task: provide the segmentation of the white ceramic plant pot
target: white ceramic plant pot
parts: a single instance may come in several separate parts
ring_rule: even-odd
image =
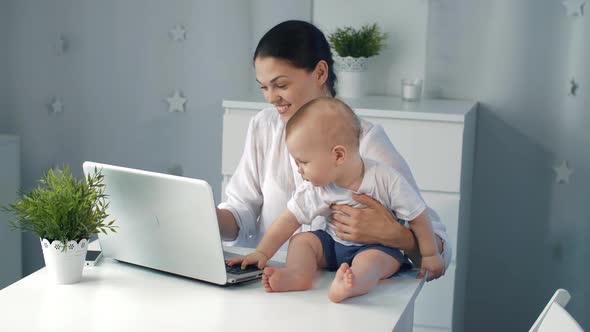
[[[364,57],[356,58],[350,56],[346,57],[334,56],[335,63],[335,67],[337,74],[337,87],[336,87],[338,96],[349,98],[358,98],[367,95],[368,87],[367,70],[368,72],[368,58]]]
[[[68,241],[66,245],[66,250],[63,250],[64,246],[62,242],[56,240],[50,243],[47,239],[41,239],[41,245],[46,266],[48,273],[55,283],[60,284],[71,284],[80,282],[81,279],[87,251],[88,239],[83,239],[78,242],[74,241]]]

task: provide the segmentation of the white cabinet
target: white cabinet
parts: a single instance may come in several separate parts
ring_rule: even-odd
[[[0,135],[0,205],[5,205],[14,203],[16,199],[20,181],[20,155],[19,140],[17,136]],[[8,227],[8,220],[13,220],[5,213],[0,211],[0,264],[1,268],[0,279],[0,289],[1,289],[16,281],[22,277],[21,233],[18,231],[10,231]]]
[[[476,112],[476,103],[471,101],[447,100],[423,100],[418,103],[402,102],[399,98],[373,96],[360,99],[343,100],[354,109],[357,115],[374,123],[382,125],[395,147],[406,160],[417,182],[424,199],[439,215],[446,226],[453,249],[452,262],[444,278],[425,284],[416,301],[414,318],[416,329],[441,331],[452,329],[453,311],[459,313],[463,312],[463,299],[455,298],[455,294],[463,294],[464,286],[455,281],[466,279],[457,275],[465,271],[465,252],[468,244],[461,234],[467,234],[469,223],[469,205],[470,199]],[[222,171],[222,199],[225,199],[224,192],[225,185],[235,170],[242,154],[246,133],[250,118],[263,108],[271,106],[261,101],[260,96],[238,100],[224,100]]]

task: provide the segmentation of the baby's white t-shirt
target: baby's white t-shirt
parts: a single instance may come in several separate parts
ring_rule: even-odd
[[[366,194],[380,202],[383,206],[392,211],[397,219],[410,221],[419,216],[426,208],[426,204],[416,191],[400,173],[390,166],[368,159],[363,159],[365,169],[362,181],[357,193]],[[320,187],[316,187],[306,180],[298,186],[294,194],[287,204],[287,208],[292,212],[300,223],[308,225],[318,216],[322,216],[330,221],[332,211],[329,207],[333,204],[344,204],[357,208],[366,206],[357,202],[352,199],[353,191],[340,187],[333,183]],[[336,234],[334,225],[328,221],[326,232],[333,237],[335,241],[345,245],[363,245],[340,239]]]

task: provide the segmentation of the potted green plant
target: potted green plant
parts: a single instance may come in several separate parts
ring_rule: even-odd
[[[380,53],[386,46],[387,34],[381,32],[378,25],[375,23],[371,25],[365,25],[358,29],[351,27],[338,28],[332,33],[328,34],[328,38],[331,45],[336,54],[334,57],[335,61],[335,68],[338,72],[338,84],[337,89],[339,94],[344,97],[356,98],[365,95],[367,90],[366,74],[368,67],[368,59]]]
[[[14,230],[29,231],[37,235],[40,239],[47,270],[56,283],[63,284],[78,283],[81,279],[89,238],[94,234],[110,231],[115,232],[117,227],[112,220],[106,224],[108,203],[104,191],[103,176],[98,169],[93,175],[88,175],[85,179],[79,180],[72,175],[68,165],[61,169],[49,169],[45,176],[39,180],[39,185],[29,193],[19,192],[19,197],[14,204],[0,207],[4,211],[13,214],[16,220],[10,221],[10,228]]]

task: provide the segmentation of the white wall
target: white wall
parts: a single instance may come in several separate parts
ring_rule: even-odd
[[[22,185],[29,190],[53,163],[70,163],[75,174],[80,175],[82,161],[90,160],[162,172],[180,164],[186,176],[205,179],[213,185],[215,196],[219,198],[221,150],[222,97],[247,93],[251,79],[249,2],[232,0],[212,1],[107,0],[57,1],[14,0],[0,2],[10,8],[0,11],[9,19],[0,21],[9,26],[7,40],[0,49],[8,52],[8,60],[1,62],[0,68],[7,67],[9,77],[8,88],[15,112],[14,129],[22,138]],[[24,272],[29,273],[43,265],[38,240],[27,234],[24,238]],[[186,113],[168,113],[165,98],[170,97],[174,89],[180,89],[188,99]],[[173,42],[167,32],[177,23],[187,27],[187,40],[183,43]],[[64,100],[64,113],[48,114],[47,106],[56,94]],[[60,34],[64,34],[70,46],[67,52],[59,57],[55,52],[55,44]]]
[[[414,78],[425,79],[425,66],[428,11],[428,0],[392,0],[388,1],[378,0],[355,1],[351,0],[314,0],[313,5],[313,23],[322,29],[327,36],[337,28],[348,26],[359,28],[366,24],[377,23],[383,32],[388,33],[387,47],[380,55],[370,58],[368,78],[369,86],[369,94],[388,95],[399,96],[401,91],[401,78]]]
[[[0,210],[0,264],[1,268],[0,279],[0,289],[11,284],[21,278],[22,274],[21,235],[20,231],[10,229],[8,222],[15,220],[13,216]],[[17,193],[20,177],[19,156],[20,152],[19,147],[19,140],[13,135],[0,135],[0,205],[5,206],[14,202],[17,197]]]
[[[281,22],[288,20],[296,20],[311,21],[312,7],[312,0],[300,0],[296,1],[288,0],[252,0],[250,3],[250,10],[252,21],[251,39],[250,48],[250,55],[249,59],[251,62],[253,54],[260,39],[270,28]],[[261,95],[260,89],[255,79],[255,73],[252,65],[250,65],[251,77],[250,92],[256,96]]]
[[[266,30],[283,20],[292,19],[311,20],[311,0],[302,1],[238,0],[204,1],[179,0],[169,1],[149,0],[57,1],[14,0],[0,2],[0,41],[4,41],[0,51],[0,103],[7,101],[11,107],[0,107],[0,130],[20,135],[22,146],[22,186],[29,190],[52,164],[69,163],[77,175],[81,174],[81,162],[90,160],[162,172],[181,164],[185,176],[205,179],[212,184],[215,197],[219,197],[220,182],[222,99],[260,93],[256,86],[251,57],[258,40]],[[23,238],[24,272],[28,274],[43,265],[38,240],[28,234]],[[185,114],[168,113],[165,98],[170,97],[174,89],[180,89],[188,100]],[[187,28],[187,40],[182,43],[173,42],[167,33],[177,23]],[[47,108],[55,95],[64,99],[64,113],[50,115]],[[69,47],[63,55],[57,55],[55,43],[62,34]]]
[[[15,132],[12,122],[11,104],[9,99],[8,84],[9,80],[7,59],[8,51],[7,47],[1,47],[0,52],[0,205],[7,205],[13,203],[17,196],[17,192],[20,179],[20,171],[18,159],[20,154],[18,147],[18,139],[3,134]],[[20,231],[10,231],[8,220],[15,220],[7,213],[0,211],[0,289],[18,280],[22,274],[21,235]],[[0,1],[0,45],[7,45],[8,37],[8,14],[11,3],[4,1]]]
[[[9,132],[10,122],[8,103],[8,97],[7,86],[9,78],[7,76],[8,72],[7,57],[8,50],[5,46],[0,49],[0,134]],[[8,39],[8,13],[9,3],[5,1],[0,1],[0,45],[7,45]]]
[[[427,80],[431,83],[428,94],[451,98],[467,98],[481,101],[478,117],[471,228],[469,236],[466,296],[462,315],[454,320],[454,327],[468,331],[522,331],[530,327],[556,288],[567,288],[573,296],[567,308],[585,329],[590,329],[590,286],[587,281],[590,267],[586,262],[590,256],[590,214],[588,208],[590,193],[590,134],[589,130],[590,78],[590,15],[568,17],[560,1],[540,0],[448,0],[431,2],[428,35]],[[574,173],[567,184],[557,184],[554,169],[562,160],[567,160]],[[577,97],[569,96],[569,81],[574,76],[580,84]]]

